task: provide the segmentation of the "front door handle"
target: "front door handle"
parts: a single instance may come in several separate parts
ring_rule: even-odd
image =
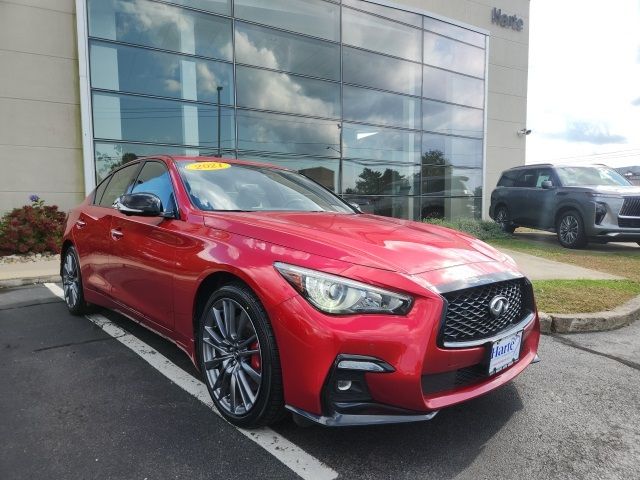
[[[78,229],[82,229],[86,224],[87,223],[82,220],[77,220],[75,223],[75,224]]]
[[[124,235],[122,231],[118,229],[111,229],[110,234],[111,232],[111,235],[114,240],[118,240],[122,238]]]

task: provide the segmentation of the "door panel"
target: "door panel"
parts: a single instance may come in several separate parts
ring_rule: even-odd
[[[116,213],[113,217],[110,230],[112,250],[109,280],[112,286],[112,295],[116,300],[146,317],[159,325],[168,329],[173,329],[173,275],[176,259],[176,248],[180,237],[171,231],[170,224],[176,221],[161,218],[129,217]]]
[[[110,275],[113,297],[126,306],[142,315],[156,324],[171,331],[174,325],[173,310],[173,279],[176,261],[176,248],[180,243],[180,236],[176,232],[181,221],[162,217],[127,216],[115,211],[111,224],[110,233],[112,244]],[[150,160],[145,162],[133,184],[132,193],[151,193],[160,197],[166,216],[177,212],[173,187],[167,167],[162,161]]]
[[[553,222],[554,218],[556,189],[542,189],[542,181],[551,180],[556,185],[551,169],[545,168],[541,168],[536,171],[536,183],[534,187],[528,189],[528,203],[529,221],[532,226],[543,228],[549,228],[553,227]]]
[[[94,205],[90,205],[82,210],[73,228],[73,237],[80,260],[81,274],[85,288],[95,290],[106,294],[110,294],[110,287],[104,276],[108,264],[111,244],[109,231],[111,224],[112,209]]]

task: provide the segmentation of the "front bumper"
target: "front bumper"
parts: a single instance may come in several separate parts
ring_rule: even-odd
[[[452,348],[437,345],[444,304],[441,296],[433,294],[417,298],[411,312],[406,316],[376,315],[330,316],[317,311],[299,296],[289,299],[270,312],[279,347],[285,393],[285,403],[289,410],[311,421],[330,426],[377,424],[421,421],[433,418],[438,410],[482,395],[510,381],[535,360],[539,339],[539,321],[536,313],[532,314],[526,325],[522,325],[523,332],[520,359],[508,368],[492,376],[478,374],[467,382],[455,380],[469,370],[480,371],[487,360],[487,345]],[[394,371],[376,372],[359,372],[357,377],[343,378],[361,382],[364,387],[354,396],[346,398],[336,393],[335,384],[336,361],[340,354],[360,355],[381,360],[392,366]],[[453,380],[448,383],[442,381],[447,375]]]

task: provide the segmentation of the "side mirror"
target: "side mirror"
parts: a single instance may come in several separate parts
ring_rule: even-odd
[[[145,216],[152,217],[159,216],[163,216],[163,210],[162,203],[159,197],[154,194],[148,193],[135,193],[131,194],[126,194],[121,196],[116,199],[113,206],[120,212],[126,215]]]
[[[541,187],[544,189],[549,189],[553,188],[553,182],[549,180],[548,180],[541,182]]]

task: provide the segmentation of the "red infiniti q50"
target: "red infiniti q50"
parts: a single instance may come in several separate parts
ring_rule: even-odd
[[[64,237],[61,271],[66,302],[72,314],[82,314],[93,304],[116,310],[175,342],[197,365],[219,412],[231,423],[245,428],[277,422],[288,409],[297,420],[333,426],[391,423],[429,420],[442,408],[477,397],[510,381],[538,357],[539,323],[531,286],[510,258],[471,236],[449,229],[409,221],[364,214],[312,180],[289,170],[268,165],[212,158],[160,157],[134,160],[114,171],[69,215]]]

